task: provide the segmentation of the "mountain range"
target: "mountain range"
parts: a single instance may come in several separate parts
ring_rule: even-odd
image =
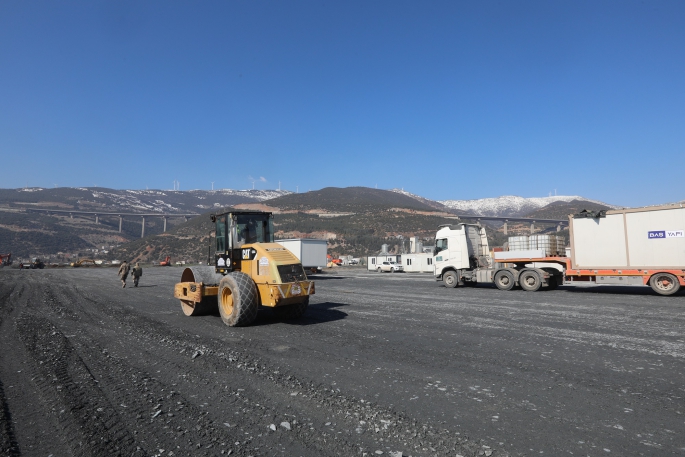
[[[605,209],[612,206],[580,197],[559,196],[528,199],[508,196],[492,199],[434,201],[396,188],[391,191],[361,187],[328,188],[302,193],[274,190],[202,190],[180,191],[152,190],[119,190],[100,188],[58,188],[0,189],[0,252],[8,251],[20,256],[55,254],[59,252],[70,252],[91,257],[93,249],[110,250],[110,246],[119,246],[112,255],[151,261],[171,255],[177,258],[194,257],[207,249],[198,250],[197,244],[207,233],[208,214],[225,208],[260,209],[274,212],[277,237],[308,237],[329,239],[330,252],[360,255],[376,251],[381,244],[402,245],[397,240],[415,235],[423,238],[429,245],[437,225],[454,222],[454,214],[493,216],[526,216],[563,219],[569,214],[584,209]],[[183,218],[169,218],[166,234],[162,217],[146,217],[145,238],[140,239],[142,218],[133,216],[124,218],[120,232],[117,213],[152,214],[201,214],[185,223]],[[26,212],[26,209],[56,209],[102,213],[96,223],[93,215],[46,214]],[[502,243],[497,234],[497,226],[493,224],[492,243]],[[101,215],[110,212],[113,216]]]
[[[527,198],[516,196],[502,196],[495,198],[488,198],[472,200],[446,200],[438,202],[446,207],[455,210],[461,214],[468,214],[486,216],[523,216],[557,202],[563,202],[568,203],[574,201],[580,201],[587,202],[611,208],[617,208],[616,206],[578,196],[553,196],[533,198]]]
[[[68,210],[137,213],[201,213],[216,207],[232,206],[242,203],[267,200],[293,193],[283,190],[233,190],[229,189],[176,191],[171,190],[125,190],[91,187],[89,188],[42,188],[0,189],[0,207],[19,208],[44,208]]]

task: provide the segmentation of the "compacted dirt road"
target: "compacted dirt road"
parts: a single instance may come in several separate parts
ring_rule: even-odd
[[[685,296],[656,297],[647,289],[563,289],[541,293],[503,292],[490,288],[445,289],[428,275],[381,275],[360,270],[337,271],[317,278],[317,293],[303,319],[281,323],[268,311],[261,312],[255,325],[245,328],[227,328],[217,316],[185,317],[171,292],[182,271],[177,268],[147,268],[138,288],[121,288],[114,269],[95,268],[25,271],[0,269],[0,456],[221,455],[258,456],[591,455],[685,455],[685,340]]]

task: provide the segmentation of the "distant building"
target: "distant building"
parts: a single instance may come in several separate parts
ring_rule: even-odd
[[[401,255],[401,263],[403,266],[405,272],[427,272],[432,273],[434,272],[433,259],[432,253],[423,253],[420,252],[416,253],[405,254]]]

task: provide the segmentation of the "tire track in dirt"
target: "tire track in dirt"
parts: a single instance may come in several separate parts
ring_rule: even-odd
[[[0,379],[0,455],[12,457],[21,455],[19,447],[14,431],[12,416],[5,393],[5,391],[2,379]],[[3,281],[0,285],[0,331],[2,331],[2,327],[5,315],[9,314],[11,311],[9,296],[14,292],[14,285]]]
[[[117,455],[142,456],[146,454],[136,447],[134,439],[124,425],[116,412],[99,390],[96,381],[67,338],[51,323],[46,319],[30,312],[22,312],[16,323],[17,331],[33,361],[38,375],[35,382],[45,401],[57,414],[59,424],[63,430],[63,436],[69,437],[68,443],[74,456]]]
[[[194,378],[190,383],[207,389],[206,373],[219,373],[217,383],[229,378],[233,384],[237,377],[247,389],[249,397],[257,398],[253,403],[265,411],[268,416],[283,416],[283,410],[289,407],[297,410],[297,419],[290,426],[306,447],[315,447],[317,455],[356,454],[362,452],[371,452],[375,449],[407,449],[413,443],[412,453],[453,452],[457,451],[464,455],[475,455],[480,448],[480,444],[469,442],[467,437],[458,437],[446,430],[435,430],[427,424],[422,424],[394,411],[369,402],[343,395],[339,392],[298,378],[266,363],[248,351],[235,349],[227,350],[225,341],[204,338],[201,343],[191,344],[195,336],[176,328],[169,327],[144,315],[135,313],[135,309],[111,306],[83,292],[83,297],[102,312],[129,327],[127,334],[150,346],[164,346],[174,350],[174,355],[163,366],[165,373],[186,369],[188,366],[171,368],[176,353],[201,354],[195,365],[195,373],[186,374],[185,378]],[[339,438],[336,431],[321,432],[310,426],[316,422],[323,423],[324,417],[329,418],[328,423],[338,422],[339,428],[348,431],[348,436]],[[267,424],[252,419],[256,416],[245,409],[240,419],[247,429],[253,429],[258,434],[260,427],[265,428]],[[330,441],[336,442],[332,452],[323,452],[331,447]],[[263,397],[263,390],[268,392],[269,398]],[[294,398],[290,397],[293,392],[299,393]],[[159,358],[159,351],[156,347],[155,354]],[[226,392],[216,391],[216,396]],[[319,409],[322,413],[313,415]],[[319,416],[314,419],[305,416]],[[283,397],[282,403],[276,400]]]

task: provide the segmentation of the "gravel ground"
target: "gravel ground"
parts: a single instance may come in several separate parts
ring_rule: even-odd
[[[501,291],[488,287],[446,289],[429,275],[369,273],[361,269],[341,269],[317,277],[317,291],[304,318],[283,323],[265,309],[251,328],[228,328],[218,316],[186,317],[172,295],[173,285],[180,277],[180,268],[147,268],[138,288],[121,288],[114,269],[93,268],[25,271],[0,269],[0,456],[220,455],[254,456],[431,456],[580,455],[584,456],[685,455],[685,336],[685,296],[659,297],[646,288],[562,288],[548,292]]]

